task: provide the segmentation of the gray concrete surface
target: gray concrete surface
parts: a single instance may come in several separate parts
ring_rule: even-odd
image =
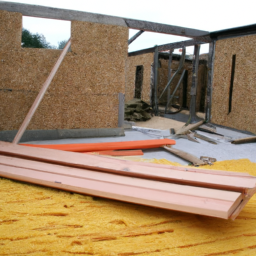
[[[215,158],[219,161],[226,160],[247,158],[251,160],[252,162],[256,162],[256,143],[252,143],[236,145],[230,143],[230,142],[223,140],[216,145],[203,141],[199,139],[200,143],[196,143],[182,138],[176,140],[176,145],[172,147],[188,152],[198,157],[202,156],[206,156]],[[125,136],[121,137],[112,137],[90,138],[68,139],[55,140],[45,141],[33,141],[29,143],[36,144],[57,144],[80,143],[106,142],[117,141],[147,140],[159,138],[161,137],[150,134],[146,134],[141,132],[130,130],[125,130]],[[185,165],[189,163],[179,158],[164,150],[159,148],[160,149],[151,149],[143,150],[144,154],[143,158],[154,158],[159,159],[164,158],[168,160],[177,162]],[[232,137],[234,139],[248,137],[246,134],[231,130],[217,127],[217,132],[226,136]]]

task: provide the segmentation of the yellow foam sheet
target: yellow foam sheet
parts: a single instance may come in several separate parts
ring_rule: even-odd
[[[191,256],[205,255],[209,256],[218,255],[256,255],[256,196],[252,198],[235,221],[214,218],[192,214],[159,209],[72,193],[23,183],[1,178],[0,183],[0,255],[108,255],[126,256],[131,255],[148,255],[152,256],[173,255],[187,255]],[[211,169],[246,172],[256,176],[256,164],[246,159],[218,162],[211,166],[206,167]],[[149,160],[155,162],[170,164],[167,160]]]

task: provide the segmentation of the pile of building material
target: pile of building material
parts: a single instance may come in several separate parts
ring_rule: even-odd
[[[146,163],[136,163],[128,161],[106,158],[97,156],[51,149],[35,148],[8,143],[0,142],[0,175],[4,177],[56,188],[92,195],[145,205],[193,213],[227,219],[235,219],[250,198],[256,191],[256,177],[246,174],[241,174],[229,172],[202,170],[197,170],[192,168],[180,167],[168,167],[165,165],[157,165]]]
[[[125,104],[125,120],[130,121],[145,121],[151,119],[151,117],[152,117],[150,113],[152,109],[150,105],[143,101],[135,98]]]

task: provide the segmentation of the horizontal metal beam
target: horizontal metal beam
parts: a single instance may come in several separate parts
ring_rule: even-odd
[[[0,1],[0,9],[5,10],[11,12],[18,12],[25,16],[37,17],[44,18],[64,20],[75,20],[106,24],[121,26],[130,28],[135,29],[153,32],[175,35],[194,38],[199,37],[207,36],[210,32],[200,30],[182,27],[139,20],[131,19],[99,14],[93,13],[84,12],[72,10],[55,8],[42,6],[17,3],[4,1]]]
[[[172,49],[183,48],[183,47],[192,46],[198,44],[203,44],[207,42],[204,42],[196,40],[186,40],[188,41],[183,41],[177,42],[161,45],[158,46],[159,51],[164,51]],[[155,47],[151,47],[151,48],[144,49],[137,51],[131,52],[127,55],[130,56],[134,56],[147,53],[151,53],[155,51]]]

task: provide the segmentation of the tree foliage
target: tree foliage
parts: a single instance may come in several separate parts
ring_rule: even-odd
[[[52,46],[47,42],[44,36],[44,35],[36,33],[36,34],[31,33],[30,31],[26,29],[22,29],[22,47],[35,48],[56,48]]]
[[[63,40],[63,41],[58,42],[58,49],[63,49],[65,46],[67,42],[67,40]]]

